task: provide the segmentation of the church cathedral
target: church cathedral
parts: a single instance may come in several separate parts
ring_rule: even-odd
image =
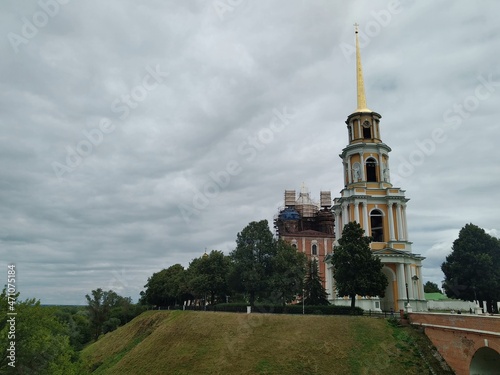
[[[402,310],[427,311],[427,304],[424,296],[422,272],[422,256],[413,253],[408,235],[406,216],[406,206],[407,200],[402,189],[393,186],[390,181],[389,157],[390,147],[383,142],[380,131],[381,115],[367,108],[357,27],[355,32],[356,46],[357,109],[346,118],[348,143],[339,156],[342,160],[344,185],[339,197],[332,200],[330,191],[320,191],[320,203],[314,202],[304,184],[297,197],[295,190],[285,190],[284,206],[275,217],[274,224],[278,236],[306,254],[309,259],[317,259],[329,300],[334,305],[350,305],[349,299],[345,296],[337,295],[330,256],[337,241],[341,236],[344,225],[355,220],[373,240],[370,245],[374,255],[380,258],[383,265],[383,271],[389,282],[384,298],[357,296],[356,305],[366,310],[379,311]]]

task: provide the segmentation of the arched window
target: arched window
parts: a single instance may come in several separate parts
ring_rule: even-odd
[[[369,122],[367,121],[366,120],[363,124],[363,138],[366,139],[371,139],[372,137],[371,126]]]
[[[371,234],[372,237],[374,242],[383,242],[384,240],[383,221],[383,215],[381,211],[377,209],[373,209],[370,214]]]
[[[312,254],[314,256],[318,255],[317,254],[317,245],[315,244],[313,244],[311,248]]]
[[[369,127],[363,127],[363,138],[366,139],[371,139],[371,128]]]
[[[377,174],[377,164],[374,158],[368,158],[366,161],[366,173],[367,181],[370,182],[376,182],[378,181]]]

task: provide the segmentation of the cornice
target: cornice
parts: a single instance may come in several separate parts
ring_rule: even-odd
[[[350,156],[360,152],[364,153],[368,153],[370,148],[376,151],[385,151],[387,154],[393,150],[387,145],[383,142],[377,143],[373,143],[361,142],[347,145],[342,151],[342,153],[338,156],[342,158],[346,156]]]

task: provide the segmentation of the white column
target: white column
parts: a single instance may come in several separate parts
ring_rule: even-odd
[[[416,271],[417,269],[417,275],[419,278],[418,282],[419,299],[424,300],[425,298],[424,288],[423,286],[422,267],[421,265],[417,265]]]
[[[407,227],[406,212],[406,204],[403,204],[402,207],[402,220],[404,229],[403,231],[405,238],[405,240],[408,240],[408,231]]]
[[[403,211],[403,205],[401,202],[398,207],[398,210],[401,212],[399,213],[400,217],[401,235],[401,240],[406,240],[404,220]]]
[[[382,155],[380,152],[378,155],[379,173],[379,182],[383,182],[384,181],[383,168],[383,160]]]
[[[349,221],[348,215],[347,212],[347,205],[346,203],[342,203],[342,228],[346,227],[345,226]]]
[[[389,158],[387,154],[386,167],[388,171],[387,178],[387,182],[389,182],[389,184],[391,180],[390,171],[389,162]]]
[[[348,183],[352,183],[353,181],[352,177],[351,160],[350,161],[351,157],[349,156],[347,156],[347,168]]]
[[[355,120],[357,121],[358,129],[358,138],[362,138],[362,137],[361,129],[360,120]]]
[[[348,171],[347,166],[344,160],[342,164],[343,168],[344,179],[344,183],[345,185],[348,180]]]
[[[360,223],[359,220],[359,203],[357,202],[354,203],[354,208],[355,212],[354,213],[354,217],[355,221],[359,224]]]
[[[369,234],[368,217],[367,205],[366,201],[364,202],[363,203],[363,228],[365,231],[365,235],[371,235]]]
[[[401,214],[400,205],[399,201],[396,205],[396,209],[397,225],[398,232],[397,235],[397,240],[403,240],[402,228],[401,221]]]
[[[325,271],[325,291],[329,294],[330,294],[331,288],[331,273],[329,264],[326,264]]]
[[[408,293],[409,299],[413,299],[414,298],[413,287],[413,283],[410,264],[406,264],[405,266],[406,282],[408,286]]]
[[[397,266],[397,275],[398,295],[398,299],[402,300],[406,300],[405,287],[405,281],[404,264],[402,263],[398,263]]]
[[[390,241],[395,241],[394,227],[393,208],[393,204],[394,203],[390,202],[388,204],[388,215],[389,225]]]
[[[363,154],[363,152],[361,152],[359,153],[360,159],[360,171],[361,177],[360,175],[361,181],[366,181],[366,177],[365,164]]]
[[[335,210],[335,238],[338,240],[340,237],[340,229],[342,225],[342,220],[340,212],[340,210]]]

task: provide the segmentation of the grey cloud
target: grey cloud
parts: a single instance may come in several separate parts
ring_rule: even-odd
[[[136,3],[131,1],[69,2],[16,53],[7,39],[8,32],[21,33],[22,17],[30,19],[39,8],[38,4],[5,2],[0,5],[0,34],[5,36],[0,46],[2,78],[0,82],[0,255],[3,265],[15,261],[20,269],[20,291],[24,297],[39,297],[43,303],[85,303],[84,295],[96,287],[113,287],[135,299],[151,274],[175,263],[186,265],[206,249],[231,250],[238,232],[251,220],[272,219],[282,201],[284,189],[299,189],[303,181],[309,186],[312,196],[318,198],[320,190],[330,190],[335,197],[343,187],[340,153],[347,141],[345,119],[355,108],[354,60],[343,55],[341,43],[353,43],[352,23],[368,24],[389,7],[386,1],[348,4],[319,0],[306,3],[295,1],[266,3],[244,2],[221,19],[210,2],[193,1]],[[362,49],[368,106],[382,115],[382,138],[391,148],[391,171],[394,175],[438,126],[446,130],[446,137],[408,176],[399,176],[398,184],[407,191],[409,229],[414,251],[428,257],[424,264],[424,277],[440,284],[442,277],[439,268],[460,228],[470,221],[498,234],[500,227],[494,203],[500,199],[497,187],[500,174],[495,157],[498,85],[455,130],[443,120],[445,112],[475,93],[479,75],[499,81],[497,45],[500,31],[495,15],[500,13],[496,2],[462,4],[401,1],[401,9]],[[65,165],[69,147],[75,150],[86,138],[83,132],[97,129],[104,118],[115,126],[76,168],[59,179],[51,168],[54,161]],[[223,171],[234,160],[242,169],[186,223],[178,204],[191,205],[194,195],[212,181],[211,174]],[[158,67],[169,75],[123,116],[111,106],[143,83],[149,67]],[[260,149],[248,145],[248,139],[268,127],[275,111],[287,106],[297,116]]]

